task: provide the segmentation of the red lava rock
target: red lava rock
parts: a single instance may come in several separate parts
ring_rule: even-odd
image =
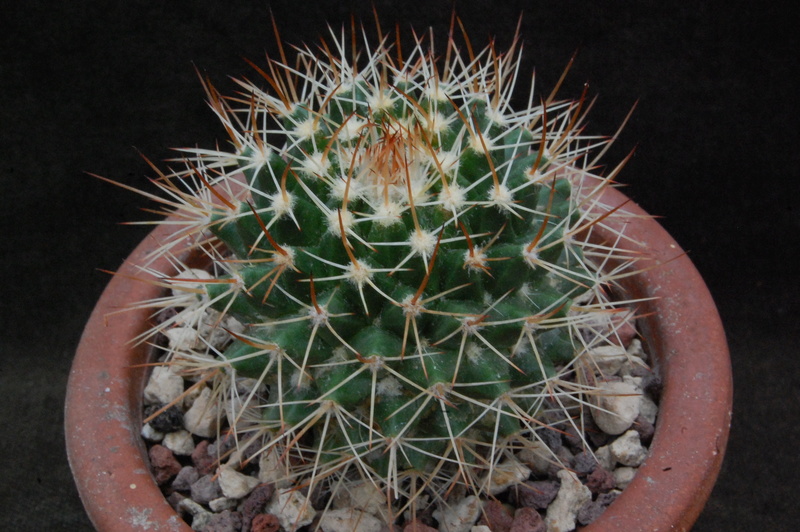
[[[169,495],[166,498],[167,501],[174,510],[178,513],[178,506],[181,501],[187,497],[182,494],[177,492],[174,492]]]
[[[528,507],[524,507],[516,510],[514,518],[511,526],[508,532],[546,532],[546,526],[540,514],[532,508]]]
[[[270,483],[261,483],[246,498],[242,507],[243,525],[243,530],[248,530],[255,517],[263,512],[267,503],[272,496],[275,489],[274,484]]]
[[[605,493],[616,487],[616,481],[613,473],[600,466],[599,466],[587,476],[585,484],[590,490],[593,493]]]
[[[653,399],[657,404],[660,400],[661,394],[663,390],[663,382],[659,376],[651,372],[650,374],[644,377],[641,386],[643,391]]]
[[[431,527],[426,525],[418,520],[412,520],[405,525],[402,532],[438,532],[437,529]]]
[[[196,502],[200,504],[207,504],[213,500],[223,496],[219,483],[219,480],[214,478],[214,475],[208,474],[200,478],[192,484],[190,488],[191,494],[191,498]]]
[[[198,480],[200,476],[196,469],[192,466],[184,466],[180,471],[172,482],[171,486],[173,490],[182,491],[189,491],[192,484]]]
[[[595,428],[591,430],[591,431],[587,429],[587,435],[591,444],[594,448],[598,448],[608,444],[613,441],[614,437],[604,432],[598,428],[594,425]],[[587,417],[591,419],[591,415]]]
[[[156,482],[160,486],[166,483],[180,471],[182,467],[171,451],[160,444],[156,444],[151,447],[148,453],[151,465]]]
[[[277,532],[280,528],[280,523],[276,515],[270,514],[262,514],[255,515],[249,528],[250,532]]]
[[[633,424],[632,428],[637,431],[638,434],[643,445],[647,446],[651,443],[655,430],[654,425],[642,416],[641,415],[636,418]]]
[[[499,501],[493,500],[489,500],[483,507],[483,514],[478,524],[488,526],[492,532],[508,532],[514,520],[513,516],[508,513],[503,505]]]
[[[574,450],[579,449],[583,446],[583,441],[580,434],[576,428],[576,427],[570,424],[563,429],[562,440]]]
[[[618,493],[614,492],[612,493],[608,493],[600,494],[595,501],[591,501],[584,505],[579,511],[577,515],[577,521],[583,525],[588,525],[600,516],[605,510],[617,497]]]
[[[593,455],[590,452],[584,451],[574,455],[572,462],[572,470],[579,476],[584,476],[590,474],[598,465],[597,461]]]
[[[191,459],[200,476],[208,475],[213,472],[217,463],[216,458],[210,454],[208,450],[209,444],[208,440],[203,440],[197,444],[191,455]]]
[[[547,468],[547,474],[550,479],[555,480],[558,478],[558,473],[572,462],[574,455],[567,447],[563,445],[556,450],[555,451],[555,457],[549,464]]]
[[[517,493],[517,501],[519,506],[524,507],[530,507],[536,509],[546,509],[555,498],[560,488],[560,483],[557,481],[551,481],[528,481],[518,486]]]
[[[561,448],[563,444],[561,431],[560,431],[547,427],[543,429],[536,432],[544,444],[554,452]]]

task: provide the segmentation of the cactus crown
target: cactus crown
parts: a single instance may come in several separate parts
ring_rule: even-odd
[[[361,56],[349,53],[350,39],[343,32],[318,52],[299,47],[295,62],[271,61],[261,73],[270,90],[239,80],[242,93],[224,98],[206,82],[210,105],[230,135],[231,150],[186,149],[186,168],[154,180],[180,229],[156,253],[172,257],[180,272],[150,272],[173,287],[173,295],[152,305],[177,307],[177,315],[164,319],[149,334],[200,320],[198,310],[214,313],[223,342],[171,348],[172,364],[222,368],[214,377],[240,439],[262,441],[262,452],[275,452],[285,461],[287,476],[298,484],[335,483],[350,477],[367,479],[403,500],[413,500],[424,491],[439,497],[456,483],[481,492],[484,477],[500,460],[547,430],[547,411],[582,404],[591,386],[574,375],[591,342],[606,341],[586,334],[599,315],[614,310],[604,288],[634,261],[612,246],[591,244],[588,235],[611,212],[597,200],[617,172],[602,178],[593,174],[592,150],[610,141],[582,136],[583,102],[543,102],[515,112],[510,103],[519,65],[519,42],[502,55],[491,46],[476,55],[462,53],[451,38],[441,60],[421,38],[404,58],[384,39]],[[210,266],[202,270],[188,268],[180,259],[186,247],[200,249]],[[619,265],[610,273],[600,270],[612,258]],[[247,392],[235,384],[249,378]]]

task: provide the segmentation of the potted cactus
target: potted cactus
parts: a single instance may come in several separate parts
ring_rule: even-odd
[[[520,57],[516,41],[506,53],[461,51],[450,38],[440,61],[421,38],[405,57],[382,37],[376,46],[356,52],[348,36],[336,37],[318,53],[300,47],[294,62],[274,61],[257,70],[268,90],[243,80],[238,95],[224,97],[205,81],[209,104],[230,135],[227,148],[185,148],[182,170],[158,171],[156,199],[169,215],[117,273],[85,333],[72,375],[67,414],[68,441],[73,468],[95,465],[78,483],[83,497],[101,502],[88,511],[99,529],[138,526],[161,530],[183,526],[150,479],[140,434],[144,362],[153,362],[153,344],[160,344],[158,367],[195,380],[161,410],[200,393],[206,411],[217,417],[214,429],[231,435],[235,468],[270,455],[282,474],[275,479],[286,499],[302,496],[325,512],[335,496],[367,484],[384,498],[381,513],[361,515],[361,522],[406,523],[427,507],[496,493],[498,471],[526,471],[520,453],[530,452],[557,464],[560,458],[542,445],[544,432],[574,430],[580,439],[608,396],[639,393],[608,391],[595,353],[620,344],[621,330],[635,317],[665,384],[663,415],[668,415],[679,388],[672,344],[659,311],[704,288],[678,247],[612,187],[622,164],[601,176],[596,163],[612,140],[583,136],[584,98],[566,103],[550,98],[517,110],[510,104]],[[707,297],[696,312],[712,320],[705,333],[723,360],[705,368],[724,384],[697,383],[720,409],[694,445],[706,446],[712,433],[717,454],[675,461],[668,447],[676,421],[660,418],[646,475],[664,485],[694,462],[699,473],[687,475],[690,483],[655,496],[675,505],[693,504],[639,519],[649,531],[666,515],[687,526],[696,516],[715,477],[726,442],[730,397],[724,340]],[[637,525],[619,525],[626,498],[653,502],[654,488],[641,480],[592,528],[635,530]],[[98,417],[92,406],[73,406],[87,397],[102,412],[101,421],[112,428],[99,442],[112,448],[111,462],[96,462],[97,435],[87,449],[87,418]],[[663,283],[680,263],[689,268],[675,297],[645,283],[659,274]],[[285,529],[313,524],[300,513]],[[150,492],[156,502],[131,502],[141,492]],[[126,447],[134,465],[116,464]],[[573,523],[549,523],[551,530],[572,530]]]

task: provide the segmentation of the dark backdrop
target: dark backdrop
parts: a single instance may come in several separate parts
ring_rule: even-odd
[[[271,8],[287,42],[313,42],[329,22],[338,28],[352,14],[372,26],[370,4],[354,2],[113,1],[28,1],[3,8],[0,18],[0,355],[2,437],[0,441],[0,528],[7,530],[90,530],[71,479],[62,442],[63,399],[70,362],[85,320],[109,277],[96,268],[115,269],[147,229],[119,226],[120,221],[145,219],[143,199],[87,176],[87,170],[136,186],[145,186],[148,168],[136,150],[157,161],[171,156],[168,146],[209,145],[226,137],[205,105],[195,66],[225,90],[234,87],[226,76],[253,76],[243,57],[262,63],[265,52],[276,55],[269,14]],[[609,7],[577,1],[460,1],[457,9],[477,47],[494,34],[501,49],[508,44],[521,11],[526,73],[536,66],[538,86],[548,93],[575,50],[578,58],[560,95],[577,98],[585,81],[598,99],[589,121],[589,132],[612,134],[636,100],[639,106],[607,161],[617,161],[635,146],[637,152],[621,176],[628,193],[661,221],[697,263],[719,305],[731,347],[736,388],[735,413],[728,454],[718,484],[696,530],[795,530],[800,514],[796,500],[800,364],[798,357],[798,175],[797,88],[791,81],[797,44],[791,17],[773,3],[648,1],[603,3]],[[442,43],[452,10],[450,1],[397,2],[375,0],[385,29],[431,26]]]

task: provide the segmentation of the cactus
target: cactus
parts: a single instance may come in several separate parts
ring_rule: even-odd
[[[256,68],[269,90],[239,80],[240,94],[224,98],[204,79],[209,104],[229,134],[231,150],[184,148],[185,169],[160,173],[158,201],[177,214],[167,222],[178,225],[172,240],[163,243],[155,255],[170,257],[179,273],[142,269],[173,289],[170,296],[142,304],[178,309],[145,335],[166,332],[171,340],[170,362],[187,370],[216,368],[212,380],[237,437],[283,459],[287,478],[297,485],[334,486],[349,479],[369,480],[405,508],[423,493],[442,498],[457,483],[476,493],[487,491],[487,478],[498,464],[548,430],[550,409],[570,410],[566,423],[580,424],[571,409],[585,404],[593,386],[580,373],[589,347],[608,339],[587,334],[599,317],[615,310],[606,289],[635,262],[612,245],[592,244],[587,236],[614,211],[597,200],[622,165],[604,177],[595,174],[595,151],[611,141],[582,135],[585,101],[544,101],[517,111],[510,106],[521,56],[518,38],[503,55],[490,46],[477,55],[462,52],[450,37],[443,58],[436,60],[432,46],[420,38],[404,58],[386,39],[351,54],[357,35],[343,32],[317,52],[299,47],[294,62],[270,61],[266,69]],[[188,322],[198,328],[201,314],[223,342],[175,340]],[[191,269],[182,254],[190,247],[208,266]]]

